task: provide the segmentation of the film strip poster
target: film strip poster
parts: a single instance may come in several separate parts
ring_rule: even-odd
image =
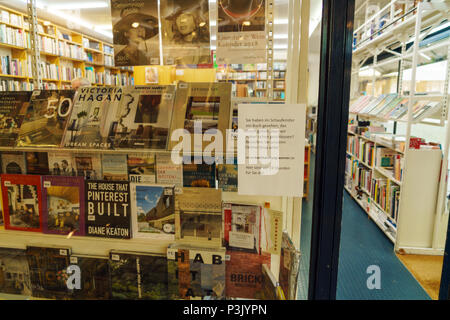
[[[216,54],[217,64],[241,64],[266,63],[266,0],[217,0],[218,12],[218,16],[217,23],[218,27],[217,40],[217,49]]]
[[[114,58],[115,66],[128,66],[151,65],[156,65],[160,63],[159,36],[158,5],[158,0],[111,0],[111,11],[113,27]]]
[[[210,44],[210,25],[208,0],[169,0],[160,2],[161,26],[161,32],[164,61],[164,65],[175,65],[182,66],[210,64],[212,59]]]

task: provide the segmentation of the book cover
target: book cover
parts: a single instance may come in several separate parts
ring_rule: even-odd
[[[169,299],[195,300],[207,298],[213,300],[217,300],[224,299],[225,295],[225,248],[207,248],[185,245],[179,245],[173,244],[168,247],[167,252],[169,295]]]
[[[7,248],[0,248],[0,292],[2,293],[29,296],[32,294],[31,287],[30,273],[28,265],[27,257],[24,250]]]
[[[65,153],[57,152],[48,152],[48,164],[50,175],[57,176],[77,176],[76,165],[75,167],[74,159],[72,156]]]
[[[84,235],[85,231],[84,218],[85,220],[84,193],[84,179],[80,177],[69,177],[47,176],[42,176],[42,198],[43,220],[43,229],[44,233],[62,234],[64,235],[71,234],[78,236]]]
[[[151,153],[147,153],[145,154],[128,154],[127,160],[129,181],[136,183],[156,183],[156,169],[155,154]]]
[[[20,128],[19,137],[17,142],[17,146],[34,147],[59,147],[66,128],[67,121],[71,114],[72,110],[73,101],[75,90],[34,90],[22,124]]]
[[[26,165],[27,169],[26,170],[27,174],[44,175],[48,175],[50,174],[49,167],[48,156],[47,152],[26,152],[25,155],[26,161]]]
[[[215,181],[216,179],[215,174],[216,172],[214,159],[209,159],[209,165],[204,159],[204,157],[198,157],[198,159],[187,157],[183,158],[187,161],[183,161],[183,187],[196,187],[211,188],[215,188]]]
[[[112,149],[113,145],[113,140],[117,124],[115,120],[117,109],[123,98],[123,87],[80,87],[77,92],[72,111],[63,140],[63,146],[67,148],[100,149]]]
[[[183,143],[176,139],[170,142],[169,149],[170,151],[179,144],[190,145],[192,151],[202,151],[211,144],[222,150],[226,150],[226,129],[229,128],[230,112],[231,83],[179,83],[175,100],[174,115],[172,132],[177,129],[183,129]],[[222,135],[221,140],[216,132],[220,131]],[[171,135],[172,140],[175,135]],[[214,142],[210,141],[214,138]]]
[[[233,251],[227,250],[226,254],[228,258],[226,262],[226,296],[232,298],[255,299],[262,299],[262,292],[261,292],[263,283],[262,266],[264,264],[270,265],[271,261],[271,255],[268,253],[257,254],[238,251]]]
[[[158,184],[175,185],[175,192],[178,194],[182,192],[183,188],[183,169],[182,164],[177,164],[172,162],[171,155],[168,153],[157,153],[156,156],[156,180]]]
[[[209,2],[205,0],[188,1],[184,0],[171,0],[161,2],[160,7],[161,37],[164,60],[164,65],[177,65],[184,66],[189,65],[212,64],[211,54],[210,37]]]
[[[279,282],[282,289],[284,293],[285,299],[290,300],[296,300],[297,298],[298,275],[301,255],[299,250],[296,249],[292,241],[286,231],[284,231],[282,237],[281,251],[280,258],[280,263]]]
[[[42,232],[43,220],[42,222],[41,193],[41,176],[25,175],[1,174],[1,184],[5,230],[6,229],[27,231]]]
[[[21,126],[28,108],[31,95],[31,91],[24,92],[18,91],[16,92],[0,92],[0,146],[5,147],[12,147],[16,144]]]
[[[70,247],[51,247],[27,246],[26,252],[30,273],[32,292],[33,297],[52,299],[69,299],[70,290],[67,286],[68,275],[67,270],[69,263],[69,258],[71,251]]]
[[[72,289],[71,298],[77,300],[107,300],[111,298],[111,288],[109,266],[109,259],[104,257],[81,255],[70,255],[70,265],[79,267],[81,277],[79,281],[79,288],[76,287]]]
[[[2,173],[9,174],[26,174],[26,166],[25,153],[21,152],[4,152],[1,154],[2,166]]]
[[[222,189],[222,191],[231,192],[238,192],[238,164],[217,164],[217,172],[218,188]]]
[[[101,180],[87,180],[85,183],[85,196],[86,210],[85,214],[86,236],[93,236],[107,238],[112,238],[127,239],[131,238],[131,214],[130,205],[129,182],[119,181],[113,182]]]
[[[165,255],[115,251],[110,251],[110,267],[112,299],[119,299],[136,300],[140,299],[155,300],[164,300],[168,298],[168,282],[167,259]]]
[[[234,203],[223,203],[224,242],[224,246],[229,250],[238,250],[256,253],[260,253],[261,212],[263,211],[259,205],[254,205]]]
[[[116,130],[114,141],[114,148],[118,149],[122,148],[129,149],[151,149],[166,150],[168,145],[170,125],[172,121],[173,107],[175,96],[175,86],[171,85],[164,86],[152,85],[140,86],[127,87],[124,92],[124,96],[123,101],[118,109],[116,119],[118,124]]]
[[[173,186],[141,184],[131,183],[130,186],[131,190],[132,216],[132,223],[133,237],[145,237],[157,239],[163,239],[174,240],[175,228],[175,191]]]
[[[267,208],[262,208],[261,236],[261,250],[269,253],[279,255],[281,251],[282,230],[283,222],[283,212],[274,210]]]
[[[100,154],[74,154],[73,157],[73,161],[75,165],[76,175],[83,177],[87,180],[98,180],[103,177],[102,172],[102,163]]]
[[[158,0],[138,0],[134,1],[126,0],[111,0],[111,12],[114,49],[114,66],[132,66],[160,64],[158,13]]]
[[[102,154],[102,164],[103,180],[114,181],[128,181],[127,154]]]
[[[262,275],[263,277],[261,295],[261,300],[278,300],[280,299],[278,291],[279,285],[278,281],[276,280],[275,275],[271,272],[270,268],[267,264],[263,264],[262,269]]]
[[[205,243],[212,245],[221,246],[222,242],[222,223],[221,190],[208,188],[183,188],[183,193],[176,196],[176,211],[175,222],[176,240],[180,242],[189,243]]]

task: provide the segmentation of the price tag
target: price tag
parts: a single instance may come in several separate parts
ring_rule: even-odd
[[[67,250],[65,249],[60,249],[60,255],[63,256],[67,256]]]
[[[44,181],[44,185],[43,183],[44,187],[44,188],[48,188],[51,187],[51,182],[49,181]]]
[[[4,186],[8,187],[11,186],[11,185],[10,181],[4,181]]]
[[[77,257],[70,257],[70,263],[73,264],[78,264],[78,260]]]
[[[116,254],[112,254],[111,256],[111,260],[116,261],[120,261],[120,256]]]
[[[159,64],[159,58],[151,58],[150,60],[150,64],[155,65]]]

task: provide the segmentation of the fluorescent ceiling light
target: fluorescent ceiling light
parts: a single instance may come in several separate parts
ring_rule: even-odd
[[[108,3],[101,1],[94,1],[90,2],[81,2],[83,3],[77,2],[71,2],[67,3],[53,4],[47,5],[47,8],[51,10],[53,9],[58,10],[66,10],[83,9],[104,8],[108,7]]]

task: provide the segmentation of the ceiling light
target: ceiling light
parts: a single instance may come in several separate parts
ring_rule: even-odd
[[[243,24],[245,26],[250,26],[251,24],[251,22],[249,21],[244,21]]]
[[[138,28],[139,27],[139,23],[137,22],[135,22],[130,25],[134,28]]]
[[[49,26],[51,23],[48,21],[44,21],[43,24],[45,26]]]
[[[200,22],[199,27],[202,27],[206,25],[206,22]]]

